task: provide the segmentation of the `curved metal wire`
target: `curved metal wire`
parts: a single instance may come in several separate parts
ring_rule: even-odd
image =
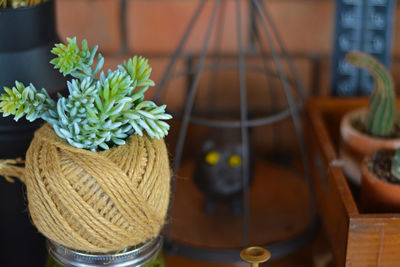
[[[177,142],[173,164],[172,198],[170,202],[169,215],[173,204],[176,180],[176,176],[180,166],[189,123],[193,123],[211,127],[240,128],[242,141],[242,181],[244,186],[243,197],[243,218],[242,245],[247,247],[250,223],[248,191],[249,171],[249,136],[248,131],[249,127],[253,127],[270,124],[291,117],[293,122],[305,171],[306,180],[309,186],[311,215],[313,220],[309,227],[302,232],[307,236],[300,235],[303,243],[315,229],[315,214],[312,184],[310,178],[308,159],[300,121],[299,109],[302,105],[305,93],[303,87],[289,55],[269,14],[259,0],[247,0],[254,16],[252,24],[255,40],[259,42],[259,51],[264,60],[264,68],[251,65],[246,66],[245,57],[249,54],[244,52],[242,25],[241,0],[236,0],[237,58],[238,63],[234,66],[220,63],[218,57],[214,58],[214,62],[210,65],[205,64],[207,52],[217,15],[221,5],[225,6],[225,0],[215,0],[199,58],[195,68],[190,67],[185,71],[177,73],[172,73],[172,69],[177,59],[181,54],[184,46],[205,4],[205,0],[201,0],[177,48],[171,58],[155,94],[156,102],[161,96],[161,90],[170,79],[183,75],[191,75],[189,88],[187,94],[183,112],[181,117],[182,121]],[[208,70],[219,70],[224,69],[238,69],[239,75],[240,109],[240,120],[226,121],[193,116],[194,105],[197,88],[199,84],[201,73]],[[260,72],[280,79],[287,102],[289,108],[276,112],[272,115],[254,119],[249,119],[247,103],[246,72],[251,70]],[[272,59],[277,71],[272,70],[267,63],[267,57],[263,47],[261,37],[255,22],[258,19],[271,51]],[[167,238],[166,243],[173,245],[175,250],[192,255],[197,249],[182,244],[178,244],[169,239],[170,231],[170,224],[166,229]],[[289,78],[284,71],[282,62],[274,43],[275,37],[295,79]],[[282,248],[287,245],[289,250],[296,247],[298,240],[297,236],[278,244],[274,244],[275,248]],[[197,251],[204,257],[216,257],[213,261],[220,261],[217,252],[198,247]],[[215,46],[217,51],[220,44],[223,25],[223,18],[217,24],[217,37],[215,41]],[[290,85],[296,85],[301,101],[296,101]],[[222,259],[228,255],[232,256],[233,251],[221,250]],[[211,78],[211,84],[217,79],[215,73]],[[190,65],[195,61],[191,56]],[[225,15],[222,9],[220,14]],[[267,25],[272,28],[272,33]]]
[[[185,106],[183,114],[182,124],[179,132],[178,141],[176,148],[174,160],[173,165],[173,169],[176,173],[179,169],[182,157],[183,148],[186,138],[187,134],[187,130],[190,120],[190,115],[193,108],[195,96],[198,86],[200,79],[201,72],[203,68],[204,62],[206,56],[207,50],[217,13],[219,5],[222,0],[216,0],[210,20],[207,31],[205,39],[200,57],[199,62],[197,66],[194,79],[187,96],[187,100]]]
[[[187,40],[190,35],[191,32],[198,19],[199,15],[200,15],[205,3],[206,3],[206,0],[201,0],[197,8],[194,13],[194,14],[185,31],[182,38],[179,43],[175,51],[171,57],[165,72],[164,73],[162,77],[158,86],[155,91],[154,97],[153,97],[155,102],[159,102],[161,95],[161,90],[165,85],[169,76],[171,70],[172,70],[173,66],[178,58],[182,53],[182,51]]]
[[[241,248],[237,249],[221,249],[217,251],[215,249],[195,247],[187,244],[180,244],[172,242],[169,240],[166,245],[169,253],[183,256],[190,259],[197,260],[201,259],[201,261],[216,263],[233,262],[241,262],[240,254]],[[292,238],[282,241],[261,245],[271,252],[271,259],[274,260],[282,258],[295,251],[301,248],[311,241],[316,233],[318,228],[319,222],[314,220],[307,228],[306,230],[293,236]],[[198,256],[201,255],[201,258]]]
[[[216,28],[214,45],[214,50],[216,55],[213,59],[213,63],[210,65],[215,69],[219,69],[221,62],[221,53],[219,53],[221,50],[221,46],[223,35],[223,31],[225,24],[226,10],[226,6],[227,0],[222,0],[217,23]],[[215,72],[211,72],[211,76],[209,81],[208,98],[208,110],[209,116],[212,116],[216,108],[216,88],[218,88],[218,71],[213,71]],[[203,71],[207,70],[204,66]]]
[[[173,161],[173,178],[171,191],[175,193],[176,179],[176,175],[179,169],[181,163],[184,143],[186,139],[188,126],[190,121],[190,115],[192,111],[194,103],[195,96],[204,62],[206,56],[207,50],[217,13],[221,0],[216,0],[213,9],[212,13],[203,44],[203,47],[200,56],[199,62],[197,66],[197,70],[191,86],[188,93],[186,102],[183,114],[182,122],[178,136],[178,140],[175,151],[175,155]],[[174,199],[174,194],[172,194],[169,211],[173,205]],[[169,232],[170,230],[169,226],[166,231]]]
[[[240,122],[242,145],[242,158],[243,162],[242,167],[243,198],[242,202],[243,208],[243,229],[242,236],[243,247],[248,246],[248,240],[250,220],[249,211],[249,205],[248,188],[250,172],[249,167],[249,136],[248,129],[245,125],[248,120],[247,105],[246,79],[245,72],[245,62],[243,50],[242,37],[242,27],[241,29],[242,21],[241,14],[240,1],[236,0],[236,9],[237,25],[236,25],[238,34],[237,35],[238,57],[239,80],[240,98]]]
[[[283,69],[282,63],[275,47],[272,36],[268,29],[266,22],[263,16],[263,9],[258,0],[250,0],[255,9],[262,26],[265,35],[268,41],[274,61],[280,75],[285,95],[288,103],[296,134],[298,143],[300,148],[301,157],[303,162],[305,175],[309,188],[310,204],[310,208],[312,216],[316,215],[315,214],[314,199],[314,190],[312,184],[310,170],[307,153],[307,149],[304,143],[304,138],[300,120],[300,116],[295,107],[295,101],[286,76]]]
[[[279,45],[283,55],[285,58],[289,66],[289,68],[293,75],[296,82],[296,85],[299,91],[301,99],[304,100],[306,95],[304,87],[302,83],[299,75],[294,65],[293,61],[291,57],[287,51],[286,46],[285,46],[274,22],[268,10],[265,6],[263,1],[259,1],[261,9],[261,10],[272,30],[272,33],[276,39]]]
[[[253,71],[262,73],[271,76],[279,78],[280,77],[278,72],[273,71],[272,69],[267,66],[261,67],[254,65],[246,65],[245,67],[246,71]],[[203,71],[226,70],[234,70],[238,68],[237,64],[221,63],[217,63],[219,64],[214,64],[206,65],[203,67]],[[170,79],[167,79],[166,83],[167,82],[172,79],[180,76],[184,76],[196,73],[196,69],[192,68],[188,68],[190,69],[183,70],[179,72],[171,73],[170,75]],[[293,83],[294,82],[290,79],[287,80],[291,83]]]
[[[209,119],[193,116],[192,115],[191,121],[192,123],[205,126],[217,128],[238,128],[242,126],[242,125],[247,128],[256,127],[262,126],[278,122],[288,118],[291,116],[290,109],[285,109],[281,111],[272,115],[260,118],[253,119],[249,119],[243,122],[241,121],[227,121],[215,119]],[[296,107],[299,108],[301,104],[297,104]]]

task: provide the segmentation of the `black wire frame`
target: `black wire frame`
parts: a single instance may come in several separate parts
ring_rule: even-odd
[[[318,226],[314,203],[314,191],[311,180],[310,168],[301,123],[299,111],[305,98],[304,88],[291,58],[285,47],[277,29],[262,0],[247,0],[251,11],[251,30],[254,35],[251,41],[259,42],[259,52],[266,63],[266,54],[263,48],[260,33],[263,33],[268,43],[274,64],[277,70],[275,74],[280,79],[288,105],[286,110],[261,118],[249,120],[247,110],[246,78],[245,74],[248,69],[245,62],[246,54],[243,49],[241,0],[235,0],[236,6],[236,17],[238,56],[237,68],[239,72],[240,106],[240,121],[220,121],[212,119],[194,117],[192,116],[196,92],[200,79],[201,74],[207,67],[204,62],[206,58],[211,36],[217,19],[218,12],[227,0],[213,0],[214,4],[198,61],[197,66],[188,72],[194,74],[191,78],[182,116],[182,121],[179,133],[173,161],[173,177],[171,183],[172,196],[169,209],[169,215],[173,206],[177,173],[180,167],[189,124],[194,123],[211,127],[240,128],[241,132],[243,161],[242,174],[243,184],[247,185],[249,180],[249,164],[247,155],[249,154],[249,128],[268,124],[291,117],[295,130],[300,151],[310,198],[310,212],[312,219],[308,227],[298,234],[286,240],[272,244],[263,245],[272,252],[272,260],[286,255],[306,244],[314,235]],[[239,255],[241,248],[235,249],[211,249],[194,247],[178,243],[170,238],[170,226],[166,225],[165,249],[166,253],[177,254],[192,259],[215,262],[232,262],[240,260]],[[199,0],[199,3],[175,51],[171,57],[166,69],[154,94],[154,101],[160,102],[162,91],[170,79],[180,75],[172,72],[175,63],[182,54],[184,46],[188,39],[192,30],[202,11],[207,0]],[[249,214],[249,208],[248,187],[244,185],[243,196],[243,226],[242,233],[243,247],[248,246],[248,237],[250,221]],[[273,40],[276,40],[279,48],[295,80],[291,81],[284,71],[282,58]],[[219,63],[217,58],[210,68],[219,69]],[[296,101],[291,88],[296,89],[300,100]],[[268,76],[272,72],[265,63],[264,70]],[[257,26],[257,21],[261,27],[261,31]],[[217,31],[222,28],[217,26]],[[254,51],[254,45],[250,47]]]

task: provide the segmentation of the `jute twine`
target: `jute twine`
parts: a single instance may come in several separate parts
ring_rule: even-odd
[[[40,232],[50,239],[64,246],[72,249],[94,253],[104,253],[121,250],[126,247],[140,244],[149,240],[158,235],[165,221],[170,195],[170,171],[167,151],[164,141],[155,139],[145,136],[132,135],[125,145],[116,147],[102,152],[93,152],[72,147],[65,141],[57,136],[50,125],[46,124],[36,132],[33,140],[27,152],[24,173],[21,168],[13,165],[19,161],[0,161],[0,175],[18,177],[26,183],[29,209],[33,222]]]

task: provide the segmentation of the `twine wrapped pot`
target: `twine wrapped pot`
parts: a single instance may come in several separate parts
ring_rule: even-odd
[[[155,139],[145,136],[132,135],[125,145],[116,147],[100,152],[94,152],[70,146],[67,142],[57,136],[50,125],[46,124],[36,132],[33,140],[27,152],[24,177],[27,188],[29,210],[34,224],[40,232],[50,239],[68,248],[93,253],[103,253],[121,250],[128,246],[136,245],[147,241],[158,235],[165,222],[170,195],[170,172],[168,156],[164,141]]]

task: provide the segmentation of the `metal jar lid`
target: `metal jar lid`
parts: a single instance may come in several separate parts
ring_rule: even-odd
[[[158,254],[162,246],[162,237],[160,236],[151,241],[131,250],[117,254],[105,255],[98,255],[82,253],[64,247],[50,240],[47,241],[47,246],[49,254],[57,261],[67,267],[92,267],[98,266],[121,267],[130,267],[141,266],[148,262]]]

